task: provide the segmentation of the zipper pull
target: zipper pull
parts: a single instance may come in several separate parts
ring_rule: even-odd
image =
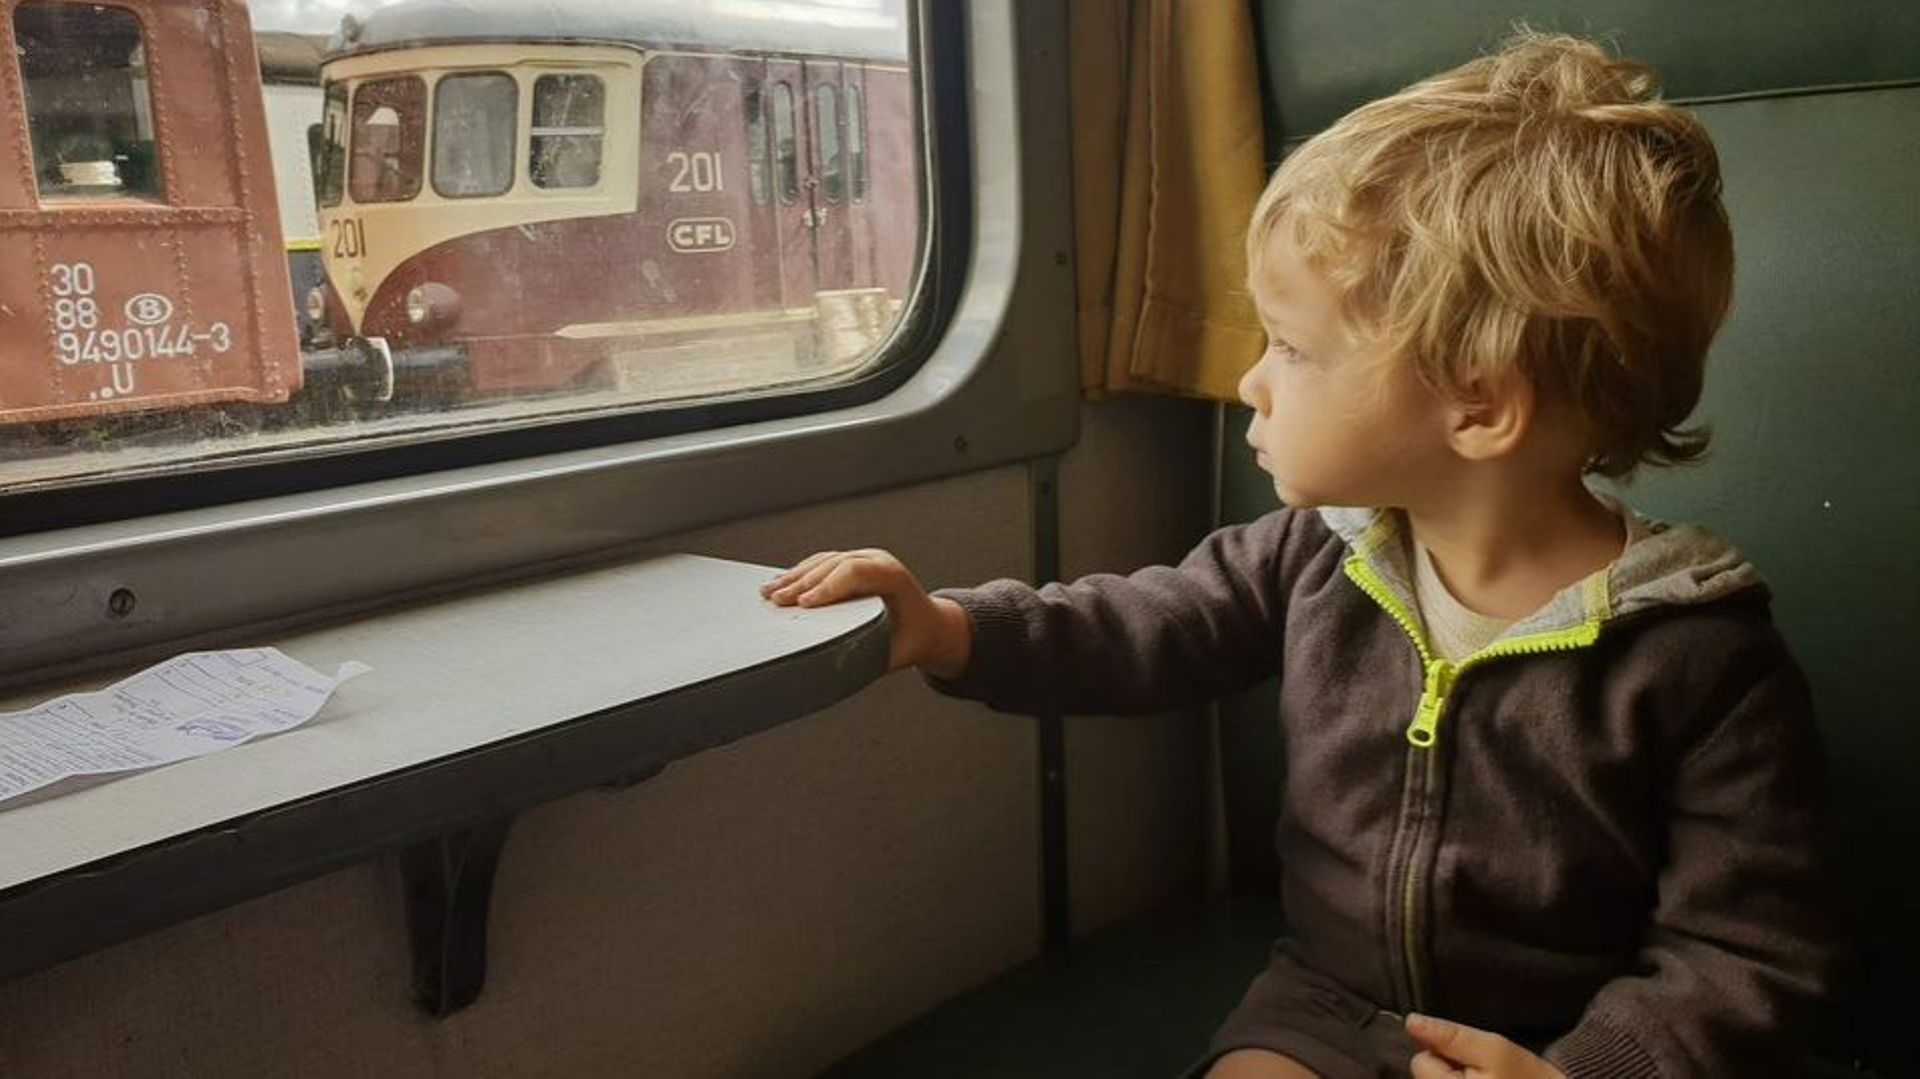
[[[1446,661],[1437,659],[1428,663],[1425,670],[1425,684],[1415,716],[1407,731],[1407,739],[1417,748],[1431,748],[1437,741],[1437,727],[1452,680],[1453,669]]]

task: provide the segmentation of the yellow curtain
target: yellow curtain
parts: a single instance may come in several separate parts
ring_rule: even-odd
[[[1244,287],[1243,231],[1265,179],[1265,158],[1252,18],[1247,0],[1069,0],[1079,344],[1083,387],[1091,398],[1122,392],[1155,392],[1232,400],[1239,376],[1264,347],[1263,335]]]

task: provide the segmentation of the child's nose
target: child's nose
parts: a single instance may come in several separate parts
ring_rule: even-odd
[[[1237,388],[1238,397],[1245,405],[1258,411],[1263,411],[1261,397],[1259,393],[1259,379],[1260,363],[1256,362],[1248,368],[1239,381]]]

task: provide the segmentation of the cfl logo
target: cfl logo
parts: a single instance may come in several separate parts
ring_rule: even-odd
[[[726,218],[687,218],[673,221],[668,228],[668,239],[673,250],[682,253],[727,251],[734,246],[735,235],[732,223]]]

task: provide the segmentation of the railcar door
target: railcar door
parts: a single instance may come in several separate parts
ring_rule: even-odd
[[[764,89],[772,143],[772,185],[778,225],[782,304],[789,311],[812,308],[819,278],[818,253],[810,188],[812,178],[803,65],[795,61],[771,60],[766,65]]]
[[[747,196],[741,216],[739,249],[751,276],[752,309],[763,313],[785,307],[781,257],[783,221],[781,217],[771,127],[771,80],[764,59],[743,57],[737,64],[741,89],[741,134],[744,140],[744,165],[739,171],[745,175]]]
[[[812,181],[807,185],[812,209],[812,227],[817,253],[819,290],[849,289],[854,284],[850,246],[849,179],[842,64],[810,61],[804,64],[810,117]]]

